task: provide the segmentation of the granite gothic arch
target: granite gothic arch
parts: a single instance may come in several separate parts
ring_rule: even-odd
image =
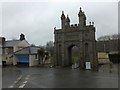
[[[58,29],[54,28],[54,40],[55,38],[54,47],[54,65],[57,66],[70,66],[71,64],[70,55],[71,51],[70,51],[73,46],[77,46],[79,50],[79,60],[80,68],[83,69],[85,68],[85,62],[90,62],[92,67],[93,68],[97,68],[98,64],[97,59],[96,44],[95,35],[95,31],[96,31],[94,26],[94,22],[90,22],[89,25],[86,25],[86,17],[85,13],[81,10],[81,7],[78,14],[79,22],[78,24],[70,25],[70,19],[68,15],[67,14],[67,18],[65,15],[63,11],[62,10],[61,21],[61,29]]]

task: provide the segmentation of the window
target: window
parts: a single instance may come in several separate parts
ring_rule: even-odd
[[[35,59],[38,59],[38,55],[36,53],[35,55]]]

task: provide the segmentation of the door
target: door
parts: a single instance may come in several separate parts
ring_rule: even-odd
[[[21,56],[23,57],[18,57],[18,59],[17,63],[24,63],[28,64],[29,62],[29,57],[27,56]]]

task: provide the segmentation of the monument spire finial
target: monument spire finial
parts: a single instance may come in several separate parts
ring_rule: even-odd
[[[62,14],[64,14],[64,11],[62,11]]]
[[[80,9],[81,11],[81,6]]]
[[[67,13],[67,17],[70,17],[68,15]]]
[[[82,12],[82,8],[80,6],[80,12]]]
[[[68,14],[67,15],[66,21],[69,22],[70,22],[70,20]]]

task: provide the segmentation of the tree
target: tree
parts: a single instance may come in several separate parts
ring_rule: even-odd
[[[49,57],[49,52],[45,51],[44,54],[45,55],[43,63],[45,63],[45,62]]]
[[[46,50],[49,52],[50,56],[53,56],[53,50],[54,52],[53,48],[54,50],[54,45],[53,41],[50,41],[46,43]]]
[[[43,59],[45,55],[45,49],[44,48],[40,48],[38,51],[38,56],[39,64],[43,64]]]
[[[49,52],[45,51],[46,59],[48,58],[49,54]]]
[[[113,40],[118,40],[116,39],[120,38],[120,34],[113,34],[111,35],[107,35],[101,36],[96,40],[100,41],[104,41]]]
[[[35,46],[35,44],[31,44],[30,46]]]

